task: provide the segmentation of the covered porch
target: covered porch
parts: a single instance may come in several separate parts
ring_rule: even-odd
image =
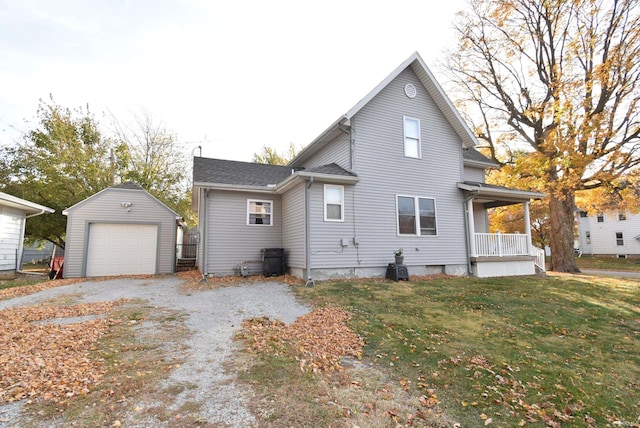
[[[476,182],[465,181],[458,184],[458,188],[464,191],[468,249],[472,271],[474,275],[479,277],[529,275],[535,274],[537,269],[545,271],[545,259],[544,250],[533,247],[531,237],[531,226],[529,205],[531,200],[545,197],[542,193],[518,190]],[[524,212],[524,230],[520,233],[489,233],[487,213],[488,209],[515,204],[522,204]]]

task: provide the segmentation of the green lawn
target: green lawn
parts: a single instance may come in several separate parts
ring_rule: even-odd
[[[579,268],[584,269],[602,269],[609,270],[632,271],[640,271],[640,259],[609,257],[582,255],[582,257],[577,257],[576,260]]]
[[[425,395],[437,397],[440,409],[451,419],[465,426],[561,426],[638,426],[640,418],[640,281],[564,275],[505,279],[443,278],[409,283],[384,281],[334,282],[319,283],[315,288],[298,288],[300,296],[319,305],[342,305],[356,314],[351,324],[366,340],[365,358],[375,361],[415,396]]]

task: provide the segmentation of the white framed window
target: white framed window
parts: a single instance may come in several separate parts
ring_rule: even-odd
[[[616,239],[616,245],[619,246],[624,246],[624,241],[623,232],[617,232],[615,233]]]
[[[406,157],[421,158],[420,120],[412,117],[404,116],[404,154]]]
[[[324,221],[333,221],[344,222],[344,186],[338,185],[324,184]]]
[[[266,200],[247,199],[247,225],[269,226],[273,226],[273,201]]]
[[[437,236],[437,228],[436,205],[435,199],[423,197],[396,195],[397,217],[397,235],[427,236]]]
[[[591,236],[590,231],[586,231],[585,234],[586,244],[591,244]]]
[[[599,223],[603,223],[604,221],[604,214],[600,213],[601,214],[597,214],[596,219],[597,217],[597,222]]]
[[[618,215],[618,220],[621,221],[626,221],[627,219],[626,213],[624,212],[619,212]]]

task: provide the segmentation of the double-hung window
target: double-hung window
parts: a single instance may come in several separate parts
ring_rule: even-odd
[[[397,234],[402,235],[427,236],[433,236],[437,235],[437,227],[435,199],[410,196],[397,196]]]
[[[415,118],[404,116],[404,154],[406,157],[421,158],[420,120]]]
[[[273,223],[273,202],[269,200],[261,200],[247,199],[247,225],[264,225],[271,226]]]
[[[324,221],[337,221],[341,222],[344,221],[344,186],[325,184],[324,187]]]
[[[615,233],[616,237],[616,242],[617,246],[624,246],[624,241],[623,232],[617,232]]]

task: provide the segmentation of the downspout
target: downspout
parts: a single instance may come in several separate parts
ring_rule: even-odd
[[[202,227],[198,234],[198,239],[202,239],[202,252],[201,256],[202,266],[202,280],[205,280],[208,266],[207,265],[208,258],[207,255],[207,241],[206,236],[207,226],[206,228],[207,220],[207,210],[209,189],[202,189],[201,192],[200,203],[204,203],[203,210]]]
[[[311,274],[311,270],[310,266],[311,262],[311,254],[310,231],[311,230],[310,223],[310,189],[314,181],[314,177],[310,177],[308,185],[305,186],[305,255],[305,278],[307,287],[311,287],[315,285],[312,279]]]
[[[473,275],[473,269],[471,261],[471,244],[470,239],[473,239],[470,235],[470,228],[468,216],[468,207],[467,205],[469,201],[474,199],[479,193],[478,191],[475,191],[465,198],[463,204],[463,213],[465,230],[467,257],[468,270],[469,274]]]

